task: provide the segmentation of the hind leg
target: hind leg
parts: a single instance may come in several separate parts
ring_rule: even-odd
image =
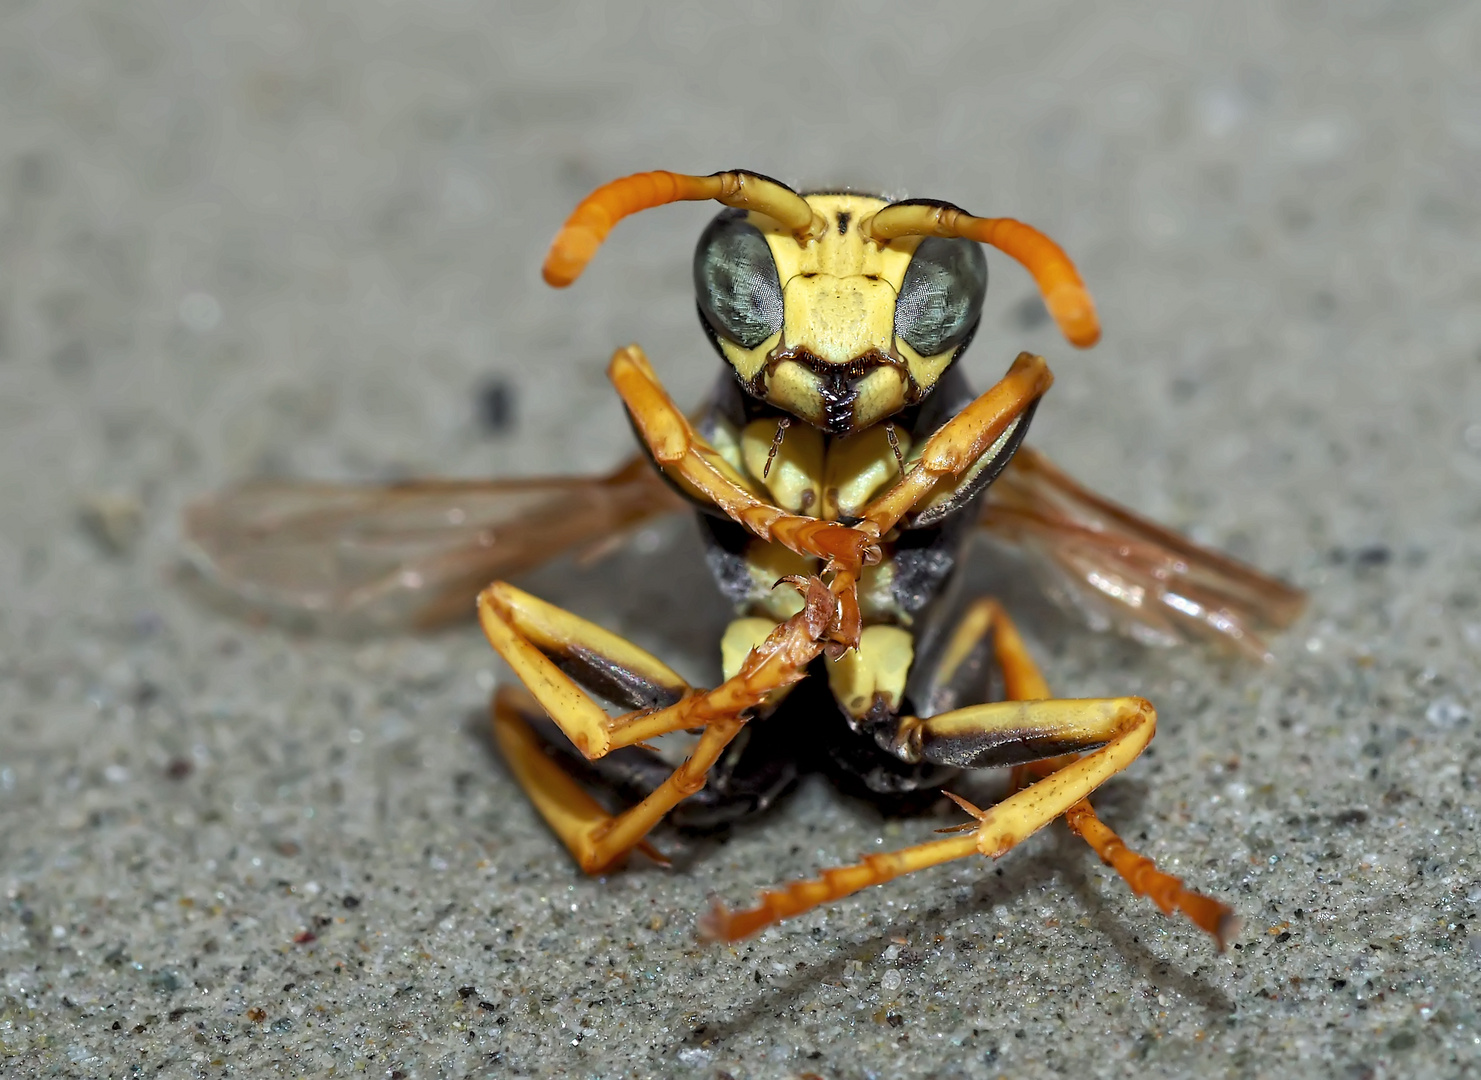
[[[706,935],[729,940],[743,937],[777,921],[908,872],[977,853],[996,859],[1060,815],[1126,880],[1136,894],[1150,896],[1166,914],[1180,909],[1222,947],[1239,925],[1228,905],[1184,888],[1177,879],[1156,870],[1151,861],[1133,853],[1094,815],[1086,796],[1137,758],[1155,733],[1155,710],[1142,698],[1061,700],[1049,699],[1047,685],[1010,620],[995,601],[984,600],[969,606],[943,653],[943,663],[962,662],[991,635],[991,646],[1010,700],[961,708],[929,718],[901,717],[894,745],[901,757],[971,767],[1030,763],[1016,779],[1035,778],[986,811],[956,799],[978,822],[967,835],[924,843],[892,853],[868,856],[858,864],[824,871],[822,877],[763,892],[757,907],[733,913],[718,905],[701,924]]]

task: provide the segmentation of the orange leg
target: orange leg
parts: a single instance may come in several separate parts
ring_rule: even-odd
[[[920,503],[939,493],[939,486],[971,475],[972,468],[991,458],[994,448],[1052,384],[1053,378],[1043,358],[1021,352],[1002,379],[939,428],[927,440],[917,460],[907,473],[866,507],[860,526],[868,525],[883,536]]]
[[[1084,839],[1104,862],[1121,876],[1136,895],[1149,897],[1165,915],[1180,909],[1196,925],[1214,937],[1221,952],[1238,933],[1242,922],[1229,906],[1216,899],[1186,888],[1179,879],[1157,869],[1153,860],[1130,850],[1117,834],[1099,820],[1089,802],[1082,800],[1065,813],[1065,821],[1070,830]]]
[[[856,585],[861,566],[879,562],[878,532],[868,521],[853,526],[792,514],[763,499],[748,482],[708,444],[669,397],[641,349],[634,345],[618,350],[609,366],[608,374],[628,410],[638,432],[659,466],[685,490],[717,507],[760,538],[773,541],[804,557],[824,559],[833,577],[830,586],[838,602],[838,615],[832,622],[829,634],[836,647],[856,647],[861,626]]]
[[[692,493],[714,505],[762,539],[774,541],[803,556],[831,560],[853,568],[878,561],[877,532],[832,521],[791,514],[765,500],[695,431],[682,411],[670,399],[641,349],[634,345],[618,350],[609,366],[608,375],[623,400],[643,441],[664,471]]]
[[[984,811],[952,795],[978,821],[969,834],[920,844],[892,853],[868,856],[858,864],[823,871],[822,877],[763,892],[756,907],[733,913],[718,903],[701,922],[701,932],[709,937],[732,941],[788,917],[914,870],[977,853],[997,858],[1056,817],[1065,815],[1071,828],[1124,877],[1137,895],[1149,895],[1166,914],[1179,909],[1215,938],[1220,950],[1239,926],[1229,906],[1185,888],[1176,879],[1157,870],[1150,860],[1130,852],[1115,834],[1098,820],[1085,797],[1138,756],[1155,732],[1155,711],[1141,698],[1077,701],[1048,699],[1047,686],[1011,621],[994,601],[980,601],[968,610],[948,647],[947,664],[953,651],[967,648],[975,626],[980,634],[992,631],[995,656],[1005,675],[1008,702],[976,706],[905,724],[906,731],[926,731],[946,740],[972,733],[984,738],[1010,732],[1015,743],[1102,745],[1086,755],[1058,755],[1015,769],[1015,790],[1001,802]]]
[[[599,872],[590,839],[611,822],[612,817],[544,748],[528,723],[542,711],[538,701],[519,687],[507,685],[498,688],[491,702],[491,721],[497,745],[505,762],[541,816],[588,872]],[[667,864],[666,858],[644,840],[634,846],[661,864]]]
[[[819,579],[803,579],[805,606],[747,654],[738,672],[713,690],[698,693],[645,652],[598,627],[499,581],[479,597],[479,616],[491,642],[524,683],[528,692],[506,691],[496,696],[492,710],[495,733],[509,766],[541,814],[588,873],[600,873],[622,860],[672,808],[704,786],[707,773],[744,725],[750,712],[774,692],[803,679],[808,665],[823,649],[822,640],[837,610],[836,600]],[[542,708],[587,758],[598,758],[613,748],[681,729],[703,729],[691,756],[641,802],[611,817],[543,751],[520,713],[532,714],[535,707]],[[599,681],[653,699],[678,698],[670,705],[613,718],[550,658],[584,662],[590,681]]]
[[[1150,897],[1165,915],[1181,909],[1194,923],[1214,937],[1221,952],[1238,932],[1241,922],[1228,905],[1185,887],[1178,878],[1158,870],[1151,859],[1131,851],[1115,832],[1101,822],[1088,800],[1081,800],[1063,815],[1070,830],[1085,840],[1097,854],[1123,878],[1136,895]],[[1009,698],[1048,697],[1048,686],[1009,617],[998,608],[994,643],[996,658],[1005,675]],[[1012,777],[1015,791],[1029,779],[1050,774],[1075,760],[1073,754],[1017,766]]]
[[[867,507],[863,520],[851,526],[789,513],[762,498],[697,432],[667,394],[641,349],[634,345],[617,351],[609,366],[609,375],[650,453],[663,470],[690,493],[714,505],[762,539],[774,541],[805,557],[825,559],[841,609],[830,635],[836,646],[856,647],[861,626],[855,587],[862,567],[880,560],[878,540],[920,503],[938,496],[949,498],[953,488],[964,486],[999,453],[1011,452],[1001,445],[1053,381],[1044,359],[1023,352],[1001,381],[937,430],[925,444],[918,461],[890,489]]]

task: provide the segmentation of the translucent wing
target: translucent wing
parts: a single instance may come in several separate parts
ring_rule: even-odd
[[[993,535],[1023,549],[1039,569],[1052,596],[1081,612],[1095,629],[1113,628],[1149,644],[1167,645],[1198,638],[1209,639],[1258,658],[1269,658],[1263,637],[1289,625],[1303,610],[1305,594],[1229,557],[1200,546],[1083,488],[1034,450],[1024,446],[988,492],[981,522]]]
[[[548,478],[500,481],[420,481],[384,486],[357,486],[287,481],[253,481],[192,504],[185,514],[186,558],[208,582],[255,609],[357,629],[426,626],[471,614],[473,596],[492,579],[527,570],[573,548],[602,544],[638,522],[683,506],[645,460],[637,460],[602,478]]]

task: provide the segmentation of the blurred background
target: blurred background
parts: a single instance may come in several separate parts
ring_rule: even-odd
[[[1476,950],[1464,935],[1481,893],[1475,834],[1481,547],[1481,8],[1462,2],[824,4],[106,3],[18,0],[0,11],[0,876],[0,1046],[23,1066],[99,1074],[146,1060],[213,1075],[292,1059],[299,1068],[427,1076],[491,1071],[934,1076],[1145,1071],[1280,1075],[1293,1059],[1340,1076],[1455,1073],[1476,1054]],[[757,887],[853,856],[887,825],[822,788],[677,873],[582,880],[485,752],[474,716],[498,673],[476,630],[366,644],[297,636],[224,618],[176,587],[180,510],[189,499],[249,475],[381,480],[416,475],[507,476],[606,470],[632,450],[625,417],[602,372],[614,347],[640,341],[679,402],[696,403],[720,370],[694,314],[689,257],[713,206],[676,205],[623,222],[575,286],[553,292],[537,276],[546,243],[580,197],[610,178],[652,168],[701,173],[738,166],[793,184],[935,198],[1038,225],[1072,254],[1100,306],[1104,342],[1081,354],[1057,338],[1021,269],[992,254],[988,308],[966,368],[984,386],[1023,348],[1045,354],[1058,376],[1030,439],[1098,491],[1313,590],[1312,612],[1265,671],[1128,647],[1042,617],[1031,628],[1057,690],[1147,694],[1165,711],[1154,758],[1106,795],[1111,822],[1202,887],[1238,899],[1252,946],[1228,960],[1136,899],[1069,842],[1038,840],[1004,879],[968,865],[902,882],[734,953],[697,952],[690,926],[711,889],[740,903]],[[694,627],[724,623],[682,530],[603,570],[545,574],[542,593],[624,631],[701,676],[715,662]],[[888,825],[891,847],[930,833],[922,823]]]

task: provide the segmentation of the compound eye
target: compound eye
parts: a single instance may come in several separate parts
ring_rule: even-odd
[[[923,357],[935,356],[954,348],[969,335],[979,320],[987,286],[987,265],[979,244],[971,240],[933,237],[920,242],[906,271],[896,303],[894,333]]]
[[[783,323],[783,294],[775,261],[763,234],[745,220],[745,211],[726,211],[715,218],[700,237],[694,260],[694,278],[699,308],[705,321],[717,335],[750,350],[781,330]]]

